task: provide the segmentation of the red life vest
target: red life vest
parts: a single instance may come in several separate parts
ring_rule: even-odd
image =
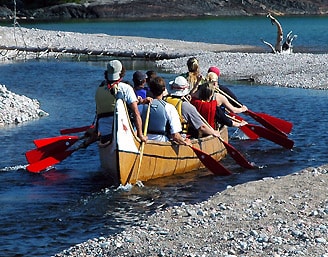
[[[206,101],[200,100],[196,98],[191,99],[191,103],[195,106],[198,111],[209,124],[212,128],[216,129],[215,121],[216,109],[217,105],[217,101],[216,100]]]

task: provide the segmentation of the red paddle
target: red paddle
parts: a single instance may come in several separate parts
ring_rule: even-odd
[[[51,145],[56,144],[60,145],[61,144],[67,145],[66,144],[66,142],[72,142],[71,145],[81,138],[77,136],[56,136],[58,137],[45,138],[37,139],[33,140],[34,143],[36,147],[41,148],[39,147],[50,146],[51,148]]]
[[[69,134],[71,133],[75,133],[84,132],[91,128],[95,128],[94,127],[93,123],[92,125],[80,127],[72,128],[61,129],[60,132],[61,135]]]
[[[253,131],[259,136],[271,141],[288,149],[292,149],[293,146],[295,142],[289,139],[285,136],[258,125],[252,124],[246,124],[244,126]],[[229,116],[231,115],[227,115],[229,118],[238,122],[240,122],[239,118],[242,118],[234,114],[236,116],[234,117]]]
[[[202,163],[203,163],[206,168],[216,175],[223,176],[227,176],[233,174],[222,165],[212,157],[208,154],[197,148],[191,145],[188,146],[194,151],[194,152]]]
[[[65,151],[57,153],[45,158],[38,161],[30,164],[26,167],[29,172],[38,173],[45,170],[50,167],[60,162],[69,156],[75,151],[78,149],[74,149],[74,150]]]
[[[249,115],[254,119],[264,126],[274,131],[279,134],[284,135],[286,134],[284,133],[290,133],[293,125],[291,122],[278,118],[275,117],[267,114],[263,115],[263,113],[257,113],[250,110],[244,112]],[[219,92],[232,101],[241,107],[243,105],[242,104],[221,90],[217,89]]]
[[[285,133],[289,134],[291,131],[293,127],[293,124],[282,119],[275,117],[273,117],[265,113],[256,113],[259,115],[263,118],[270,121],[271,124],[275,126],[281,128],[279,129]]]
[[[292,149],[294,144],[294,141],[291,140],[287,138],[287,137],[280,134],[258,125],[252,124],[246,124],[245,126],[249,127],[251,129],[257,134],[266,139],[271,141],[288,149]]]
[[[51,138],[51,140],[38,139],[36,142],[37,142],[37,148],[26,152],[25,155],[28,162],[28,163],[32,163],[37,162],[43,159],[53,155],[57,153],[65,151],[67,149],[80,139],[79,137],[70,137],[66,139],[58,139],[55,141],[56,138]],[[50,142],[50,143],[42,145],[46,142]]]
[[[243,155],[230,144],[229,143],[224,141],[220,136],[219,139],[222,143],[223,143],[227,150],[230,156],[242,167],[249,169],[255,168],[254,166],[245,159]]]

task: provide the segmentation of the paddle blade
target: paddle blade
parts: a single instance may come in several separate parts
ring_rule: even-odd
[[[249,169],[255,168],[254,167],[254,166],[246,160],[244,156],[238,151],[230,144],[226,142],[222,139],[219,138],[222,143],[223,143],[227,150],[227,151],[232,158],[242,167]]]
[[[63,135],[67,134],[74,133],[84,132],[91,128],[94,128],[94,125],[91,125],[87,126],[73,128],[69,128],[63,129],[60,130],[60,134]]]
[[[288,137],[287,136],[282,130],[281,130],[266,119],[263,117],[252,111],[248,110],[245,113],[252,117],[254,119],[265,127],[282,136]]]
[[[34,144],[37,146],[35,147],[43,147],[48,145],[59,144],[57,145],[64,144],[65,146],[66,142],[70,142],[71,145],[76,142],[80,138],[77,136],[59,136],[55,137],[38,139],[33,140]]]
[[[290,122],[276,117],[270,115],[265,113],[257,113],[257,115],[258,115],[264,119],[268,121],[273,125],[280,129],[283,132],[289,134],[291,131],[293,127],[293,123]]]
[[[282,134],[276,133],[268,129],[257,125],[251,124],[247,124],[244,126],[248,126],[251,129],[257,134],[266,139],[271,141],[288,149],[292,149],[295,142],[289,139],[285,136],[280,135]]]
[[[233,174],[208,154],[197,148],[192,146],[190,146],[199,159],[204,165],[209,170],[216,175],[223,176],[227,176]]]
[[[48,157],[60,152],[62,152],[66,150],[76,142],[76,141],[80,139],[77,137],[73,137],[69,136],[71,137],[59,138],[52,138],[42,139],[36,140],[36,145],[41,147],[37,148],[26,152],[25,154],[26,160],[27,158],[28,163],[32,163],[37,162]]]
[[[26,168],[29,172],[36,173],[43,171],[52,166],[59,163],[60,162],[65,159],[72,154],[75,150],[71,150],[67,151],[61,152],[45,158],[39,161],[29,164]]]

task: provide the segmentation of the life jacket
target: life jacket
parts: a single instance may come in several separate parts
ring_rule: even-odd
[[[117,87],[120,81],[121,80],[118,80],[111,84],[106,81],[103,81],[98,88],[97,88],[95,97],[96,103],[96,110],[97,118],[100,119],[98,118],[113,116],[115,108],[116,101],[117,95]]]
[[[200,100],[196,98],[191,99],[191,103],[195,106],[198,111],[209,124],[211,127],[215,129],[216,128],[215,121],[216,110],[217,106],[217,102],[216,100],[206,101]]]
[[[188,123],[184,118],[182,114],[182,106],[183,100],[181,98],[177,97],[170,96],[166,96],[165,99],[165,101],[171,104],[177,109],[179,116],[182,127],[182,133],[188,134],[188,127],[189,127]]]
[[[154,99],[151,104],[150,106],[150,110],[148,128],[148,133],[152,134],[165,135],[167,134],[169,128],[168,127],[168,120],[166,114],[165,107],[166,103],[164,100]],[[141,115],[143,123],[145,123],[147,113],[148,105],[149,104],[144,104],[146,105],[142,105]]]

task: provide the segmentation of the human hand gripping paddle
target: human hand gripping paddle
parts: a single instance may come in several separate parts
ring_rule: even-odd
[[[283,136],[291,132],[293,125],[291,122],[282,119],[263,113],[257,113],[252,111],[248,109],[245,113],[252,117],[254,119],[265,127]],[[242,104],[221,90],[217,88],[216,90],[227,98],[235,103],[241,108]]]

